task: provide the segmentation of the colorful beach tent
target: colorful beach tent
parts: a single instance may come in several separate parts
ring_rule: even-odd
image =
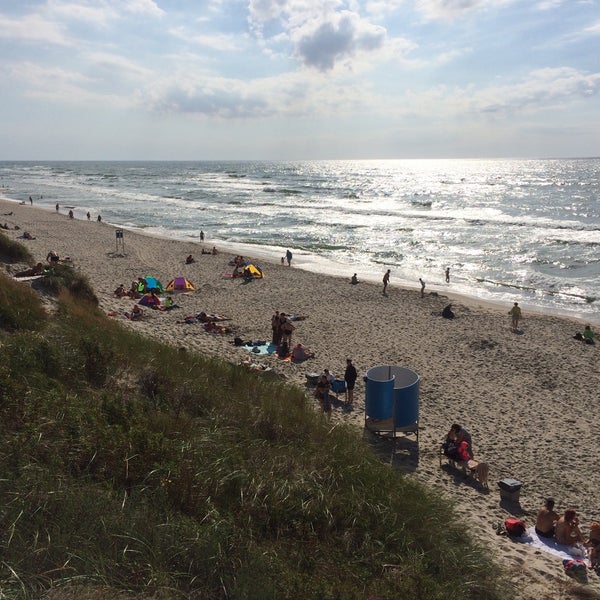
[[[246,276],[251,276],[256,278],[260,278],[264,277],[263,273],[260,267],[256,266],[253,264],[248,264],[243,267],[245,277]]]
[[[154,306],[159,306],[161,303],[159,298],[155,295],[147,293],[142,296],[138,302],[138,304],[151,307]]]
[[[155,289],[160,291],[161,292],[163,291],[163,287],[161,283],[158,279],[155,278],[150,276],[146,276],[145,278],[146,282],[146,288],[147,290],[151,290]]]
[[[195,286],[185,277],[176,277],[170,281],[167,285],[165,289],[167,291],[171,291],[184,290],[191,291],[195,290]]]

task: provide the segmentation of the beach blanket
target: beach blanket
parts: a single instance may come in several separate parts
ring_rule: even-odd
[[[587,554],[583,555],[577,554],[578,548],[557,543],[554,539],[550,539],[541,537],[535,532],[535,527],[531,526],[526,531],[526,535],[522,536],[522,538],[513,538],[534,547],[542,551],[556,556],[562,559],[582,558],[587,559]]]
[[[277,350],[277,346],[273,344],[263,344],[259,345],[247,345],[241,346],[250,352],[255,354],[266,355],[274,354]]]

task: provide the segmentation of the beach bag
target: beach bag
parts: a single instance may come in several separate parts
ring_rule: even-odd
[[[504,524],[506,531],[509,536],[516,537],[521,537],[525,533],[526,529],[526,525],[524,521],[512,518],[510,519],[505,519]]]
[[[587,583],[587,567],[585,561],[581,559],[564,559],[563,564],[564,570],[566,574],[581,583]]]

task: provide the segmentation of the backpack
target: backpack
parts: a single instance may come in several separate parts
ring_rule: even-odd
[[[512,518],[510,519],[505,519],[504,524],[506,531],[509,536],[517,537],[521,537],[525,533],[526,529],[526,525],[524,521],[517,519]]]

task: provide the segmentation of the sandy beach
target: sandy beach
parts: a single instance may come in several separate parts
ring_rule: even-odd
[[[0,221],[12,228],[2,232],[16,240],[27,230],[36,239],[20,241],[29,248],[35,260],[45,262],[49,250],[70,258],[74,267],[87,275],[98,296],[101,310],[129,327],[178,347],[239,363],[255,359],[294,385],[305,386],[307,373],[328,369],[342,377],[347,356],[352,358],[360,376],[372,366],[397,365],[414,370],[420,377],[420,432],[418,448],[413,436],[399,439],[395,447],[383,441],[378,444],[382,455],[400,470],[453,499],[468,526],[510,572],[517,589],[514,597],[546,599],[577,598],[574,582],[564,574],[561,558],[494,533],[494,524],[516,514],[533,526],[536,512],[546,496],[554,496],[559,513],[570,507],[577,509],[585,535],[592,520],[600,520],[598,497],[600,471],[594,468],[600,417],[595,411],[600,388],[599,343],[592,347],[572,338],[575,333],[583,330],[584,323],[561,317],[530,312],[525,304],[519,334],[510,330],[509,306],[499,307],[453,296],[451,284],[446,295],[398,288],[392,279],[385,297],[381,285],[364,282],[351,286],[348,279],[328,277],[302,270],[293,259],[291,267],[274,262],[259,261],[266,277],[249,282],[222,277],[232,272],[231,254],[203,255],[199,244],[161,239],[124,231],[123,247],[118,246],[113,226],[0,200]],[[133,322],[122,316],[133,307],[133,300],[114,297],[113,291],[121,283],[128,289],[132,281],[150,274],[165,284],[180,275],[195,283],[196,291],[173,294],[179,308],[166,312],[145,309],[145,319]],[[439,464],[439,445],[452,422],[463,424],[472,434],[475,457],[490,465],[489,492]],[[317,355],[301,365],[283,361],[272,355],[254,355],[232,343],[236,335],[246,341],[271,340],[271,317],[275,310],[307,318],[296,323],[292,343],[301,342]],[[364,431],[364,386],[359,376],[352,408],[335,403],[333,418],[355,425],[359,437]],[[198,323],[186,324],[183,317],[201,312],[223,314],[229,333],[209,334]],[[523,482],[519,507],[501,503],[497,481],[509,477]],[[600,593],[600,577],[590,570],[588,588]],[[442,319],[439,312],[451,301],[456,319]],[[189,253],[196,259],[193,264],[184,264]],[[206,239],[205,248],[212,248],[213,240]]]

